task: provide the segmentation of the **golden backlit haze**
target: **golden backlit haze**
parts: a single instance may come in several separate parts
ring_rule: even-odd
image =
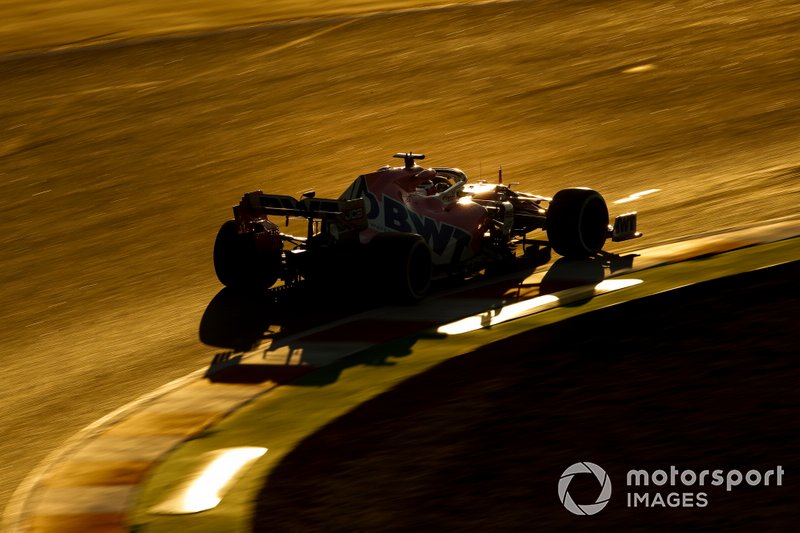
[[[602,191],[615,213],[637,209],[644,239],[610,247],[613,251],[795,214],[800,200],[800,9],[790,1],[724,2],[686,1],[510,2],[371,16],[342,16],[434,2],[282,2],[128,2],[1,2],[0,53],[123,39],[116,45],[68,47],[53,53],[17,53],[0,58],[0,339],[4,374],[0,402],[0,507],[34,465],[75,431],[143,393],[207,364],[217,349],[199,342],[197,324],[219,288],[210,256],[216,232],[244,191],[256,189],[294,195],[313,187],[320,196],[337,195],[358,174],[391,162],[393,152],[411,150],[425,153],[432,166],[459,166],[473,178],[494,176],[501,164],[507,182],[521,182],[517,188],[548,196],[567,186],[589,186]],[[291,24],[262,24],[296,18],[315,20]],[[612,202],[658,189],[618,206]],[[232,26],[253,27],[223,32],[209,30]],[[148,38],[175,31],[181,38]]]

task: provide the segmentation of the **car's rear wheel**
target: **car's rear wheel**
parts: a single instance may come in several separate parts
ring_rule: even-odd
[[[236,221],[230,220],[222,224],[215,241],[213,256],[215,271],[220,282],[227,287],[234,289],[247,289],[262,290],[271,287],[278,279],[280,264],[280,250],[265,252],[257,250],[257,234],[239,234]]]
[[[432,275],[432,260],[430,248],[421,236],[415,234],[399,233],[382,233],[375,236],[369,243],[369,253],[373,260],[371,264],[375,265],[371,278],[381,287],[376,287],[377,292],[383,289],[388,291],[390,299],[395,302],[404,303],[414,303],[424,298],[430,288]]]
[[[595,255],[601,250],[607,238],[609,217],[606,202],[598,192],[588,188],[571,188],[558,191],[551,201],[547,212],[546,227],[547,236],[551,246],[560,255],[570,258],[583,258]]]

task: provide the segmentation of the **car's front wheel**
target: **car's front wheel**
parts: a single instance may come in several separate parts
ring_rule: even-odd
[[[595,255],[601,250],[607,238],[609,217],[607,205],[603,198],[597,191],[587,188],[568,188],[557,192],[551,201],[547,212],[546,227],[547,236],[551,246],[560,255],[570,258],[583,258]]]

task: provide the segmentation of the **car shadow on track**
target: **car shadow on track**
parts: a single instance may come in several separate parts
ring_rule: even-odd
[[[265,340],[273,340],[321,325],[369,309],[368,303],[342,298],[333,291],[313,291],[300,288],[262,292],[256,291],[245,292],[224,288],[210,302],[200,322],[199,333],[201,342],[210,346],[241,352],[255,349]]]
[[[610,275],[626,269],[632,268],[634,260],[637,255],[633,254],[623,256],[604,252],[595,257],[587,259],[575,259],[561,258],[554,262],[545,275],[540,284],[539,289],[539,294],[549,294],[568,289],[588,285],[595,285]]]
[[[342,370],[355,365],[381,366],[394,364],[390,360],[411,354],[415,343],[421,338],[447,338],[429,329],[430,325],[405,319],[394,324],[389,335],[384,339],[375,329],[379,324],[369,324],[368,312],[381,306],[379,302],[354,297],[342,290],[328,289],[324,290],[299,288],[286,291],[272,291],[260,294],[238,292],[224,289],[217,294],[207,308],[200,325],[200,338],[205,344],[229,350],[215,355],[206,373],[206,378],[213,382],[252,384],[270,381],[280,384],[296,380],[314,370],[313,374],[296,382],[301,385],[320,386],[335,382]],[[632,266],[634,256],[620,256],[604,253],[595,258],[583,260],[558,259],[546,272],[537,287],[530,282],[531,276],[541,262],[529,263],[523,268],[507,273],[495,283],[481,284],[479,290],[481,299],[497,300],[495,312],[505,305],[540,294],[546,294],[574,287],[598,283],[611,273]],[[336,343],[353,344],[355,351],[368,344],[381,344],[380,351],[370,350],[363,354],[346,357],[347,349],[332,365],[330,355],[324,356],[325,365],[314,364],[315,353],[325,352],[328,348],[325,343],[331,336],[322,334],[322,341],[306,334],[300,340],[292,336],[359,313],[367,326],[353,327],[343,326],[333,334]],[[416,306],[408,306],[408,316],[413,317]],[[439,293],[448,287],[438,287]],[[261,358],[256,354],[263,349]],[[472,313],[465,309],[465,316]]]
[[[296,339],[298,334],[304,335],[316,328],[372,310],[381,306],[377,303],[361,300],[331,291],[324,292],[299,290],[277,296],[272,293],[257,295],[239,293],[224,288],[215,297],[206,309],[200,324],[200,340],[206,344],[229,350],[215,355],[206,373],[206,378],[213,382],[224,383],[256,384],[270,381],[280,384],[286,383],[317,369],[313,383],[317,386],[335,382],[339,375],[319,371],[318,365],[310,364],[307,360],[313,351],[326,350],[325,342],[313,341],[313,334],[309,336],[313,349],[305,338]],[[381,355],[352,363],[379,366],[391,364],[388,359],[409,355],[418,337],[404,337],[388,341]],[[330,346],[342,344],[365,345],[370,335],[374,338],[374,331],[343,327],[332,334],[339,337]],[[409,313],[413,313],[414,307],[409,305]],[[405,326],[413,326],[412,322],[404,322]],[[342,357],[341,361],[350,361],[349,357]]]

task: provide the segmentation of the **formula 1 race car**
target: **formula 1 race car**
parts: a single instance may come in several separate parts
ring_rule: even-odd
[[[229,288],[257,290],[269,288],[281,279],[287,287],[304,280],[353,281],[371,288],[370,281],[380,284],[381,290],[394,301],[414,302],[424,297],[434,279],[468,275],[524,257],[526,248],[542,241],[529,240],[526,235],[535,230],[545,229],[550,248],[567,258],[586,258],[598,254],[609,237],[616,242],[638,237],[636,212],[619,215],[611,226],[606,202],[598,192],[587,188],[569,188],[558,191],[553,198],[515,191],[503,183],[501,172],[497,184],[481,180],[470,184],[465,173],[457,168],[424,168],[416,164],[425,155],[403,152],[393,156],[404,160],[404,166],[385,166],[359,177],[336,199],[317,199],[312,191],[299,198],[256,191],[247,193],[233,209],[235,218],[221,225],[214,247],[214,265],[219,280]],[[283,234],[270,217],[306,219],[306,236]]]

